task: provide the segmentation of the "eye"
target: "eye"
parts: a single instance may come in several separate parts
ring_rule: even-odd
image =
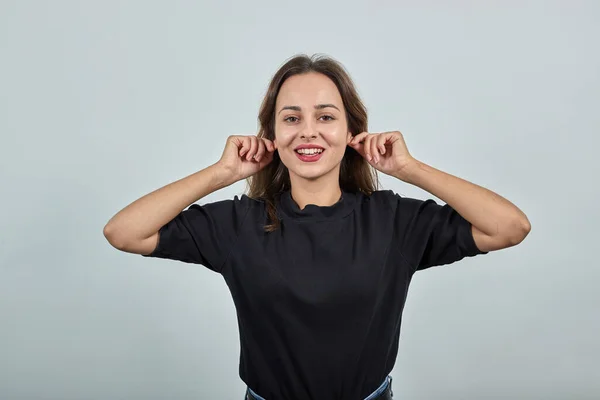
[[[329,118],[329,119],[325,121],[329,121],[334,120],[334,118],[328,115],[325,115],[320,118]]]
[[[290,121],[290,118],[294,118],[298,119],[296,117],[292,116],[285,118],[284,121],[289,122],[296,122],[294,121]]]

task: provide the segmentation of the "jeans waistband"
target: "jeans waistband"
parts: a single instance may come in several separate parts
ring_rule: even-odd
[[[393,397],[392,387],[391,389],[392,378],[389,374],[380,386],[363,400],[374,400],[386,390],[390,385],[390,393]],[[253,391],[248,386],[247,391],[247,396],[244,398],[246,399],[250,398],[256,400],[267,400],[262,397]]]

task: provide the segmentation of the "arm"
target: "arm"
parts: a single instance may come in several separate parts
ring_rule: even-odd
[[[161,227],[170,221],[186,207],[213,192],[235,182],[231,175],[224,169],[215,164],[200,171],[158,189],[140,198],[127,206],[110,219],[103,231],[105,237],[112,246],[123,251],[139,254],[149,254],[154,250],[158,242],[158,232]]]
[[[256,173],[272,161],[275,147],[271,140],[251,136],[230,136],[227,141],[221,159],[216,163],[200,171],[174,182],[146,195],[130,204],[111,218],[104,228],[104,235],[112,246],[123,251],[145,255],[151,254],[158,244],[160,229],[175,218],[185,208],[211,193]]]
[[[446,203],[472,224],[473,237],[478,248],[482,251],[490,251],[502,249],[519,244],[530,232],[531,226],[527,217],[518,207],[499,195],[489,190],[452,175],[436,169],[422,162],[415,160],[408,164],[399,172],[392,175],[397,178],[426,190]]]

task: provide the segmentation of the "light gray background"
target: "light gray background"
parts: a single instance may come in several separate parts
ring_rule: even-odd
[[[460,2],[325,2],[301,2],[0,1],[0,172],[1,186],[0,277],[0,399],[242,399],[246,385],[238,377],[239,345],[235,310],[223,278],[201,266],[119,253],[104,240],[102,227],[115,212],[144,194],[205,167],[219,159],[227,135],[255,133],[258,107],[272,73],[295,53],[327,53],[347,66],[369,110],[371,131],[401,130],[412,154],[424,162],[498,192],[522,208],[532,221],[532,232],[520,246],[418,273],[413,281],[405,311],[399,356],[392,374],[398,399],[591,399],[600,397],[598,221],[598,141],[600,98],[600,6],[594,1]],[[432,197],[427,193],[384,175],[384,187],[415,198]],[[243,182],[208,196],[204,201],[228,198],[245,190]]]

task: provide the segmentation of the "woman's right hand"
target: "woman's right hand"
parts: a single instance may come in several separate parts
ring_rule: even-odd
[[[231,174],[235,181],[244,179],[258,172],[272,161],[276,147],[273,141],[265,138],[260,138],[254,135],[242,136],[234,135],[228,137],[221,159],[217,163]]]

